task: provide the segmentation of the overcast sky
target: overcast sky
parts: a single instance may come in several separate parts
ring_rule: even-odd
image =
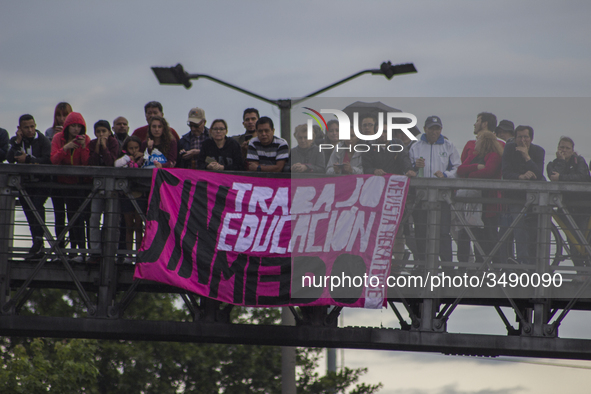
[[[222,117],[230,123],[229,135],[242,133],[242,109],[253,106],[278,122],[278,111],[273,107],[207,80],[194,81],[190,91],[178,86],[160,86],[149,67],[182,64],[188,72],[209,74],[271,99],[302,96],[359,71],[378,67],[386,59],[396,63],[414,62],[419,73],[396,77],[390,81],[381,76],[364,75],[323,95],[341,97],[589,97],[591,85],[590,1],[301,1],[281,2],[259,1],[92,1],[3,1],[0,5],[0,125],[14,135],[19,115],[32,113],[41,131],[52,125],[54,106],[64,100],[84,116],[89,127],[98,120],[127,116],[132,130],[145,124],[143,105],[152,100],[162,101],[165,116],[179,133],[187,133],[186,120],[190,107],[204,107],[208,121]],[[391,352],[347,351],[347,366],[369,366],[368,381],[385,383],[382,393],[396,394],[551,393],[559,392],[588,393],[589,371],[584,369]],[[544,147],[552,160],[560,134],[573,136],[579,152],[591,157],[591,146],[585,126],[567,126],[552,133],[544,129],[542,119],[524,119],[538,131],[535,141]],[[503,334],[502,325],[480,309],[465,309],[460,320],[476,333],[493,326],[496,333]],[[443,113],[444,131],[460,149],[471,134],[476,112],[466,114],[465,129],[448,129]],[[578,327],[590,327],[584,315],[571,325],[576,337],[585,334]],[[382,311],[385,323],[397,327],[388,311]],[[366,325],[379,325],[374,316]],[[421,127],[425,117],[418,116]],[[510,116],[499,112],[500,119]]]

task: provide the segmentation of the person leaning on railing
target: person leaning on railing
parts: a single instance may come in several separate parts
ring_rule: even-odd
[[[355,131],[352,122],[350,131],[351,139],[341,141],[334,150],[326,166],[326,173],[331,175],[336,174],[364,174],[362,156],[362,150],[357,150],[357,145],[362,142]],[[373,113],[361,114],[359,118],[361,121],[359,127],[361,134],[368,135],[375,135],[378,119],[377,115]]]
[[[568,137],[562,136],[559,141],[556,157],[557,158],[547,164],[547,174],[550,181],[581,182],[587,182],[591,181],[588,164],[583,157],[577,154],[574,150],[574,141]],[[563,200],[569,212],[580,230],[585,234],[588,226],[589,217],[590,211],[589,207],[583,207],[572,204],[589,199],[585,196],[580,194],[573,194],[563,193]],[[581,256],[582,250],[576,247],[580,244],[573,240],[577,238],[572,234],[568,239],[572,258],[574,265],[583,266],[584,262]],[[572,227],[563,213],[559,210],[558,217],[560,226],[564,228],[572,231]]]
[[[291,150],[290,159],[289,163],[291,172],[306,173],[325,173],[325,158],[323,153],[319,151],[319,147],[314,142],[317,136],[313,132],[313,139],[309,140],[307,137],[307,124],[302,124],[295,127],[294,136],[298,144],[296,147]]]
[[[242,151],[240,145],[235,139],[227,137],[228,129],[227,122],[222,119],[216,119],[211,124],[209,131],[209,138],[204,141],[197,157],[197,168],[220,172],[223,171],[241,171],[245,168],[242,159]]]
[[[147,139],[142,144],[141,149],[145,154],[144,166],[151,168],[174,168],[177,160],[177,141],[172,134],[169,126],[166,120],[160,116],[152,116],[148,122],[148,130]]]
[[[460,178],[482,179],[501,179],[501,160],[503,153],[503,148],[492,131],[485,130],[478,133],[475,144],[474,149],[468,153],[464,161],[458,168],[457,173]],[[498,238],[498,204],[486,204],[481,212],[483,227],[472,227],[471,230],[485,253],[487,255],[493,250]],[[468,262],[470,250],[470,240],[465,229],[462,228],[458,233],[457,246],[457,257],[459,262]],[[497,190],[491,190],[481,196],[487,198],[496,198],[500,197]],[[475,249],[475,262],[483,262],[483,256]]]
[[[502,159],[502,174],[504,179],[527,181],[546,181],[543,174],[544,166],[545,150],[541,147],[532,143],[534,135],[533,127],[521,125],[515,129],[515,142],[507,143],[505,147]],[[534,263],[531,259],[535,256],[537,223],[538,215],[532,212],[531,207],[526,214],[525,219],[521,219],[516,225],[514,232],[515,245],[517,261],[522,264]],[[512,222],[516,219],[523,208],[523,204],[508,204]],[[526,191],[509,191],[503,193],[505,197],[525,200]]]

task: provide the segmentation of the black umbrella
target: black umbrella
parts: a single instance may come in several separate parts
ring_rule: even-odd
[[[349,117],[349,119],[353,120],[353,113],[356,112],[361,116],[364,114],[372,114],[377,115],[377,113],[381,112],[385,113],[390,112],[404,112],[396,108],[391,107],[381,102],[367,102],[357,101],[347,106],[343,110]],[[419,129],[415,126],[409,129],[413,135],[417,136],[421,133]],[[398,119],[394,119],[394,123],[398,123],[401,124],[410,123],[410,120],[397,118]]]

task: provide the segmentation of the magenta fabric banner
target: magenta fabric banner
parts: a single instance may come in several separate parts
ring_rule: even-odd
[[[401,219],[408,189],[408,177],[394,175],[380,176],[365,175],[324,178],[288,179],[251,177],[182,169],[154,170],[145,234],[134,278],[151,280],[172,285],[226,303],[250,306],[325,305],[378,308],[385,304],[387,289],[384,282],[389,274],[393,241]]]

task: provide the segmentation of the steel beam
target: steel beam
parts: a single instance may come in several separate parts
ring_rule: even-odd
[[[117,320],[86,318],[66,318],[27,316],[13,316],[0,316],[0,335],[21,336],[36,336],[66,338],[87,338],[91,339],[165,341],[283,346],[323,347],[430,352],[457,355],[482,356],[488,357],[505,356],[534,357],[591,360],[591,340],[557,338],[443,333],[419,331],[405,331],[396,329],[349,327],[344,328],[309,326],[236,325],[230,324],[199,322],[171,322],[121,319]]]

